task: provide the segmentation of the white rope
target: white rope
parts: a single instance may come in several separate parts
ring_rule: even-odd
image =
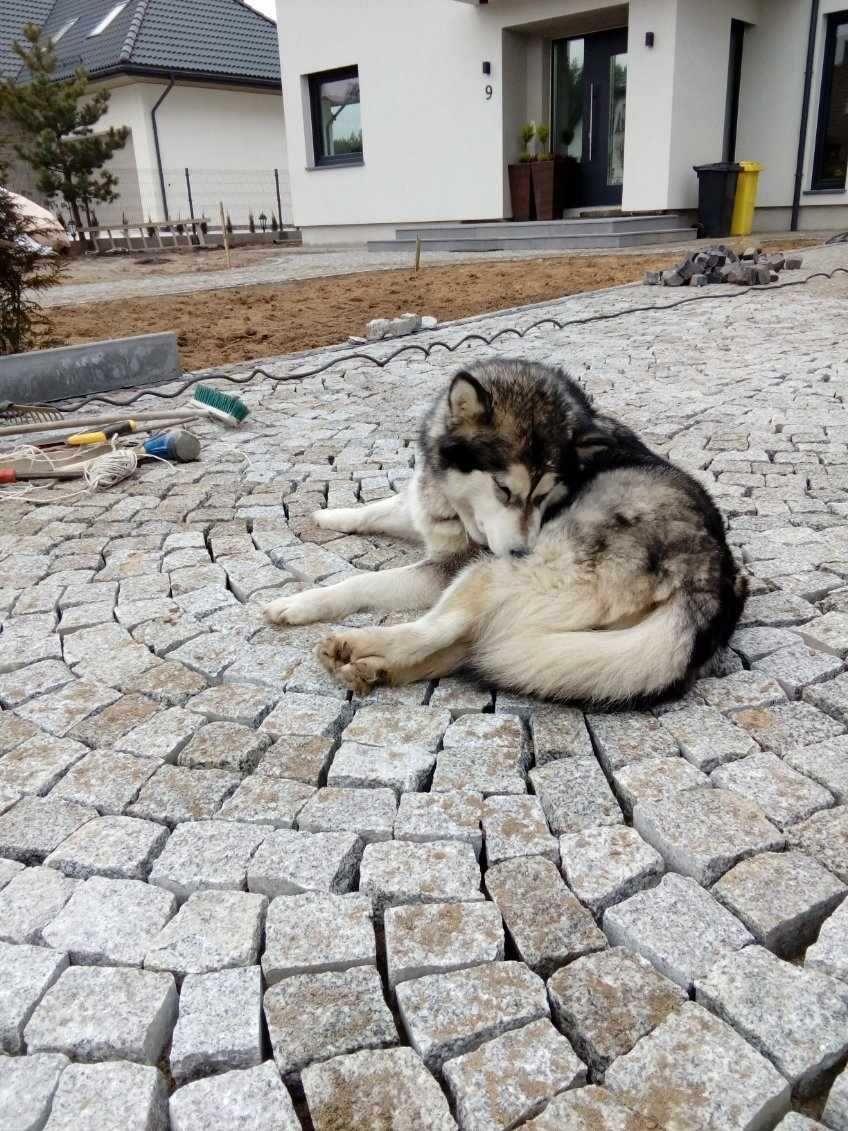
[[[80,467],[80,477],[84,479],[86,486],[77,491],[58,495],[54,493],[44,498],[37,497],[36,492],[52,491],[56,484],[31,485],[18,492],[11,493],[0,487],[0,501],[27,501],[38,504],[48,504],[70,500],[95,491],[109,489],[133,474],[139,465],[137,451],[129,447],[116,448],[113,439],[113,450],[83,463],[72,463],[72,453],[63,457],[33,446],[25,446],[4,455],[5,460],[28,460],[33,463],[45,465],[45,470],[60,471],[70,466]]]

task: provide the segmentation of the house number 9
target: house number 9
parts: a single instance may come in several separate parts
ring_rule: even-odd
[[[491,100],[493,93],[493,88],[491,84],[487,84],[485,87],[485,94],[486,100]]]

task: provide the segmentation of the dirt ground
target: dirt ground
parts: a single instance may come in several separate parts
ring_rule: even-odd
[[[96,256],[92,255],[68,260],[62,278],[62,284],[81,284],[133,278],[157,277],[220,271],[227,268],[224,250],[189,251],[184,248],[177,250],[166,248],[162,251],[153,248],[147,253]],[[236,247],[231,250],[232,267],[254,267],[269,259],[300,249],[300,245],[294,243],[287,248],[284,244],[247,247]]]
[[[343,342],[350,334],[363,334],[368,319],[396,316],[410,310],[448,320],[641,280],[646,269],[668,267],[681,258],[679,252],[668,250],[645,255],[600,255],[423,267],[419,272],[402,269],[182,295],[130,299],[83,306],[60,306],[49,311],[54,338],[73,344],[103,339],[106,327],[111,337],[172,330],[177,333],[182,363],[186,371],[282,354]],[[122,261],[124,270],[139,270]]]

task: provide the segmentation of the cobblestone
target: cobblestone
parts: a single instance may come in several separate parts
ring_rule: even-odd
[[[361,858],[364,844],[357,834],[348,832],[309,833],[281,830],[266,836],[247,866],[247,885],[250,891],[264,894],[270,897],[308,892],[346,893],[352,889]]]
[[[830,975],[848,983],[848,905],[843,901],[834,913],[825,921],[814,944],[807,949],[804,966]]]
[[[68,876],[84,879],[94,875],[128,879],[145,879],[150,872],[152,863],[166,844],[169,833],[158,824],[136,818],[107,816],[97,817],[81,826],[47,857],[45,864],[63,871]]]
[[[180,993],[178,1019],[173,1032],[169,1060],[172,1076],[180,1082],[223,1070],[254,1067],[262,1062],[261,1001],[262,997],[261,974],[258,965],[203,974],[189,974],[184,978]]]
[[[24,869],[22,865],[0,892],[0,940],[13,943],[41,943],[41,930],[61,911],[81,881],[69,878],[51,868],[37,866]]]
[[[454,1131],[456,1124],[450,1113],[446,1098],[415,1052],[408,1048],[391,1048],[382,1050],[364,1051],[336,1057],[305,1069],[302,1074],[303,1087],[315,1131],[339,1131],[343,1127],[353,1129],[398,1127],[426,1131]]]
[[[394,827],[394,839],[423,843],[444,840],[455,840],[470,844],[478,857],[482,843],[481,817],[483,799],[480,793],[458,790],[432,793],[406,793],[401,796]]]
[[[439,1070],[444,1062],[469,1051],[507,1031],[550,1015],[543,981],[519,962],[497,962],[444,974],[436,974],[405,982],[397,987],[398,1006],[407,1033],[413,1046],[432,1070]]]
[[[21,1053],[24,1048],[24,1031],[35,1009],[45,993],[68,967],[68,955],[48,951],[40,947],[0,943],[0,1050],[7,1053]]]
[[[171,972],[179,979],[188,974],[202,974],[233,967],[257,965],[268,899],[258,894],[230,891],[200,891],[192,894],[178,912],[152,941],[145,956],[144,965],[147,970]]]
[[[789,964],[759,946],[753,946],[719,960],[709,972],[696,981],[696,999],[734,1027],[751,1044],[771,1060],[800,1096],[809,1095],[817,1090],[827,1069],[843,1060],[848,1049],[848,996],[841,985],[826,975]],[[755,998],[750,992],[754,984],[759,989]]]
[[[544,813],[538,799],[534,797],[494,796],[486,799],[483,806],[482,825],[487,851],[487,862],[490,867],[504,860],[519,857],[540,855],[552,860],[555,864],[559,862],[559,849],[557,841],[550,833]]]
[[[272,899],[267,913],[262,968],[267,985],[272,985],[291,975],[345,970],[362,965],[376,966],[376,945],[370,900],[360,894],[340,895],[325,893],[306,893]]]
[[[770,752],[760,752],[735,763],[720,768],[711,776],[714,785],[737,794],[758,805],[767,818],[780,828],[798,823],[818,810],[830,807],[833,803],[833,798],[829,791],[785,764],[780,758]]]
[[[623,817],[619,806],[598,763],[587,756],[577,756],[552,762],[529,773],[534,790],[539,797],[551,831],[557,835],[575,832],[595,826],[623,823]]]
[[[248,1128],[252,1131],[300,1131],[301,1125],[297,1117],[289,1094],[283,1085],[272,1062],[267,1061],[261,1065],[247,1069],[230,1071],[185,1085],[172,1094],[169,1103],[171,1131],[196,1131],[201,1128],[211,1131],[229,1131],[234,1128]]]
[[[563,875],[578,898],[598,917],[609,907],[640,890],[658,883],[664,871],[664,863],[659,853],[642,839],[635,829],[618,826],[606,826],[560,837],[560,849]]]
[[[597,1079],[601,1079],[609,1065],[620,1056],[630,1051],[641,1038],[650,1032],[687,999],[683,990],[654,969],[646,959],[626,949],[616,947],[583,957],[555,972],[548,982],[548,993],[557,1025],[569,1039],[580,1057],[588,1064]]]
[[[165,1125],[167,1106],[167,1091],[164,1079],[158,1069],[121,1060],[88,1064],[70,1064],[62,1073],[54,1097],[49,1120],[50,1131],[136,1131],[157,1131]]]
[[[395,841],[366,845],[360,866],[359,890],[371,897],[376,914],[380,916],[387,907],[415,903],[476,901],[484,898],[480,888],[480,869],[474,853],[468,844],[454,842],[414,843]]]
[[[500,912],[490,901],[476,903],[440,903],[421,905],[407,905],[388,908],[385,914],[385,938],[389,988],[394,989],[401,982],[435,973],[440,973],[504,959],[504,933]]]
[[[392,1015],[384,1002],[380,977],[373,967],[367,966],[345,971],[293,976],[271,987],[264,994],[264,1010],[275,1061],[284,1081],[291,1082],[310,1064],[364,1049],[385,1048],[398,1043],[398,1035]]]
[[[90,1061],[125,1059],[144,1064],[156,1064],[172,1031],[177,1009],[177,990],[170,974],[130,969],[72,966],[63,972],[37,1005],[24,1030],[24,1037],[29,1051],[61,1052],[77,1060]]]
[[[182,824],[178,826],[150,871],[150,882],[173,892],[182,900],[195,891],[207,889],[246,889],[247,864],[268,831],[265,827],[233,822],[216,820]]]
[[[740,949],[753,941],[752,936],[739,921],[693,880],[672,874],[666,876],[657,887],[635,895],[605,912],[603,922],[604,931],[612,946],[624,946],[648,959],[658,971],[687,990],[691,989],[696,977],[707,972],[723,954]]]
[[[0,1125],[10,1131],[37,1131],[46,1124],[60,1076],[68,1063],[68,1059],[61,1054],[39,1054],[15,1058],[4,1058],[2,1075],[0,1075]]]
[[[589,913],[566,887],[555,865],[543,857],[519,857],[489,868],[485,875],[485,888],[501,913],[514,946],[525,963],[543,977],[547,977],[557,968],[584,954],[605,948],[606,940]]]

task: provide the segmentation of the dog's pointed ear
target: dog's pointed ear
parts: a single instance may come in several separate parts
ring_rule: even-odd
[[[460,371],[453,378],[448,395],[448,405],[452,423],[459,425],[480,422],[490,416],[492,407],[491,395],[477,379],[465,371]]]

